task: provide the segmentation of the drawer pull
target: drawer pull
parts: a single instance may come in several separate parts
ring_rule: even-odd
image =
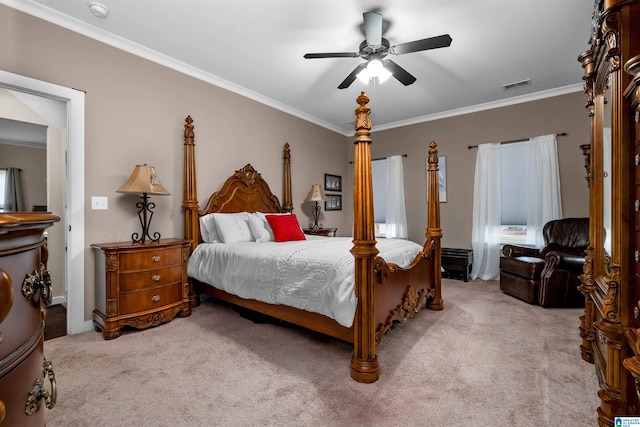
[[[634,259],[636,263],[640,262],[640,251],[636,249],[634,252]]]
[[[34,270],[34,272],[27,275],[23,282],[21,289],[23,296],[28,300],[32,300],[36,293],[41,292],[41,304],[45,307],[50,306],[52,301],[51,282],[50,275],[42,263],[39,270]]]
[[[153,256],[152,257],[152,261],[156,263],[160,261],[160,256],[156,255],[155,255]]]
[[[55,406],[57,398],[57,392],[55,376],[52,367],[52,363],[45,358],[43,364],[43,374],[49,379],[51,386],[51,393],[43,388],[40,377],[37,379],[32,390],[29,394],[25,409],[25,414],[30,416],[36,413],[39,409],[39,404],[40,400],[44,399],[45,404],[48,409],[51,409]]]
[[[638,154],[635,154],[635,167],[640,166],[640,154],[636,153]]]
[[[152,280],[157,282],[160,281],[161,277],[159,274],[155,274],[152,276]]]
[[[154,295],[151,299],[153,300],[151,301],[158,302],[160,301],[160,295]]]

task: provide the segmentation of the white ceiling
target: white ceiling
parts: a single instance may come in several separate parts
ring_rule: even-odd
[[[88,9],[89,0],[0,0],[5,4],[259,101],[346,135],[353,133],[353,112],[358,94],[365,90],[370,97],[374,130],[378,130],[581,90],[582,70],[576,56],[588,49],[593,0],[376,0],[100,0],[110,11],[105,19],[95,18]],[[355,58],[303,59],[305,53],[328,52],[356,52],[364,37],[361,27],[364,12],[373,10],[382,14],[389,28],[382,35],[393,45],[448,33],[453,39],[450,47],[393,56],[393,60],[417,78],[415,83],[406,87],[393,78],[381,85],[365,85],[357,80],[346,90],[336,88],[363,59]],[[531,78],[531,84],[508,90],[503,89],[503,85]]]

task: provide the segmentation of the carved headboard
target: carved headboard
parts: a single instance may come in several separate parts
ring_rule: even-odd
[[[259,172],[254,169],[250,163],[238,170],[226,180],[221,190],[211,195],[204,209],[199,212],[199,217],[211,213],[230,213],[247,211],[248,212],[283,212],[278,198],[271,191],[268,185]]]

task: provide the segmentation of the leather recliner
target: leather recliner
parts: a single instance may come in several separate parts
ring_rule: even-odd
[[[584,258],[589,238],[589,218],[566,218],[548,222],[543,228],[543,235],[545,246],[541,249],[507,244],[502,247],[503,255],[500,260],[500,287],[503,292],[531,303],[536,303],[544,307],[583,307],[586,299],[577,288],[580,284],[579,276],[583,273]]]

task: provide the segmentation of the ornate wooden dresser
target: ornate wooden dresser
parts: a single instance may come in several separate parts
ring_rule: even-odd
[[[600,386],[598,393],[601,403],[598,409],[598,421],[601,426],[613,426],[616,416],[635,416],[640,415],[640,302],[640,17],[640,0],[596,0],[593,13],[590,49],[578,57],[584,69],[584,87],[587,98],[586,106],[591,120],[590,158],[588,179],[590,190],[590,236],[581,288],[586,297],[585,313],[581,318],[580,334],[582,338],[581,355],[584,360],[594,363]]]
[[[44,426],[44,412],[42,403],[49,408],[54,407],[56,400],[56,384],[51,362],[44,357],[43,344],[45,309],[51,302],[51,282],[46,267],[47,253],[43,232],[60,218],[49,214],[23,213],[19,214],[0,214],[0,426]],[[50,391],[46,390],[45,378],[50,382]]]

